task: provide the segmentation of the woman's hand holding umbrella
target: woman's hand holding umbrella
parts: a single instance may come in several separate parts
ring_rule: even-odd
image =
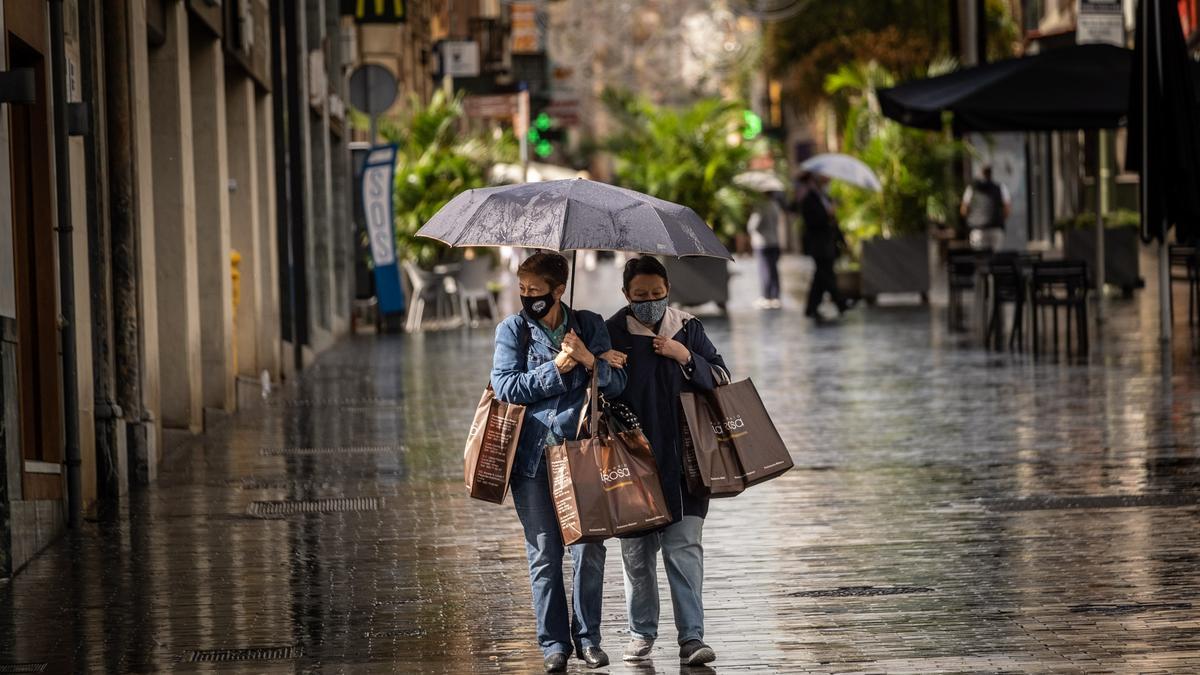
[[[581,365],[590,370],[594,368],[596,358],[573,330],[570,330],[563,339],[562,348],[562,352]]]
[[[570,372],[577,364],[576,360],[573,358],[564,350],[559,353],[554,360],[556,367],[560,373],[564,374]]]

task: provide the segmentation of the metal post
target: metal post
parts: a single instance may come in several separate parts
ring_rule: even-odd
[[[54,0],[49,3],[53,80],[53,114],[58,243],[59,247],[60,297],[62,315],[61,340],[63,368],[64,425],[69,527],[76,528],[80,527],[82,516],[81,457],[79,437],[76,337],[74,325],[75,321],[74,266],[71,216],[69,142],[67,123],[67,105],[63,8],[63,0]]]
[[[1160,238],[1159,263],[1160,307],[1160,338],[1165,348],[1172,340],[1170,274],[1166,222],[1149,224],[1149,187],[1152,178],[1150,163],[1149,140],[1149,129],[1150,57],[1149,50],[1150,30],[1158,31],[1160,2],[1142,2],[1143,13],[1139,18],[1141,22],[1143,43],[1142,56],[1142,130],[1141,202],[1143,223],[1152,226],[1158,226]],[[1155,22],[1149,22],[1151,6],[1155,12]],[[1155,46],[1159,45],[1159,36],[1155,35]],[[1162,58],[1157,56],[1156,62]]]
[[[1107,163],[1107,131],[1102,129],[1097,132],[1097,169],[1095,174],[1096,186],[1096,252],[1094,276],[1096,291],[1096,308],[1095,315],[1097,323],[1103,323],[1105,311],[1104,293],[1105,285],[1105,231],[1104,218],[1107,205],[1107,194],[1106,175],[1108,170]]]
[[[518,95],[517,131],[519,140],[521,171],[521,183],[528,182],[529,152],[528,136],[530,119],[530,104],[529,93],[527,89],[522,89]]]

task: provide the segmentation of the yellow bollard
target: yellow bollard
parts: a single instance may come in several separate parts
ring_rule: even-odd
[[[233,337],[231,346],[232,354],[232,361],[235,374],[238,366],[237,351],[237,312],[240,301],[240,274],[239,267],[242,257],[236,250],[231,249],[230,258],[231,270],[232,304],[233,308],[232,321],[232,331]]]

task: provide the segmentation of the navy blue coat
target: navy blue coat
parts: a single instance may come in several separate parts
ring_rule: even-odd
[[[660,334],[667,331],[692,352],[692,360],[686,369],[675,361],[657,354],[653,350],[653,333],[630,317],[628,308],[623,308],[606,321],[613,348],[629,355],[624,369],[625,387],[618,399],[624,402],[637,414],[655,455],[665,497],[676,522],[684,515],[707,516],[709,499],[691,495],[687,489],[682,467],[682,446],[679,429],[682,414],[678,396],[685,391],[711,391],[716,385],[713,367],[725,369],[725,362],[708,338],[700,321],[677,309],[670,309],[655,331]]]

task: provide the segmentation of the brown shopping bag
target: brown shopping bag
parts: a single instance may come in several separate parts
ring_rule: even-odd
[[[683,412],[680,421],[685,479],[689,490],[694,496],[719,498],[735,496],[745,490],[746,486],[734,446],[721,431],[717,415],[707,397],[685,392],[680,394],[680,401]]]
[[[490,384],[485,390],[477,408],[466,444],[464,456],[464,478],[471,497],[494,503],[502,503],[508,491],[509,479],[523,422],[525,406],[504,402],[496,398]]]
[[[752,382],[747,379],[727,385],[716,387],[709,396],[712,405],[711,410],[716,416],[713,426],[719,443],[732,445],[741,471],[739,477],[747,487],[775,478],[794,467],[792,459]]]
[[[664,497],[653,454],[648,442],[639,430],[612,433],[599,412],[596,376],[593,372],[591,386],[581,414],[580,431],[590,404],[590,422],[588,438],[546,447],[550,488],[564,544],[601,541],[614,536],[627,535],[668,525],[672,517]]]

